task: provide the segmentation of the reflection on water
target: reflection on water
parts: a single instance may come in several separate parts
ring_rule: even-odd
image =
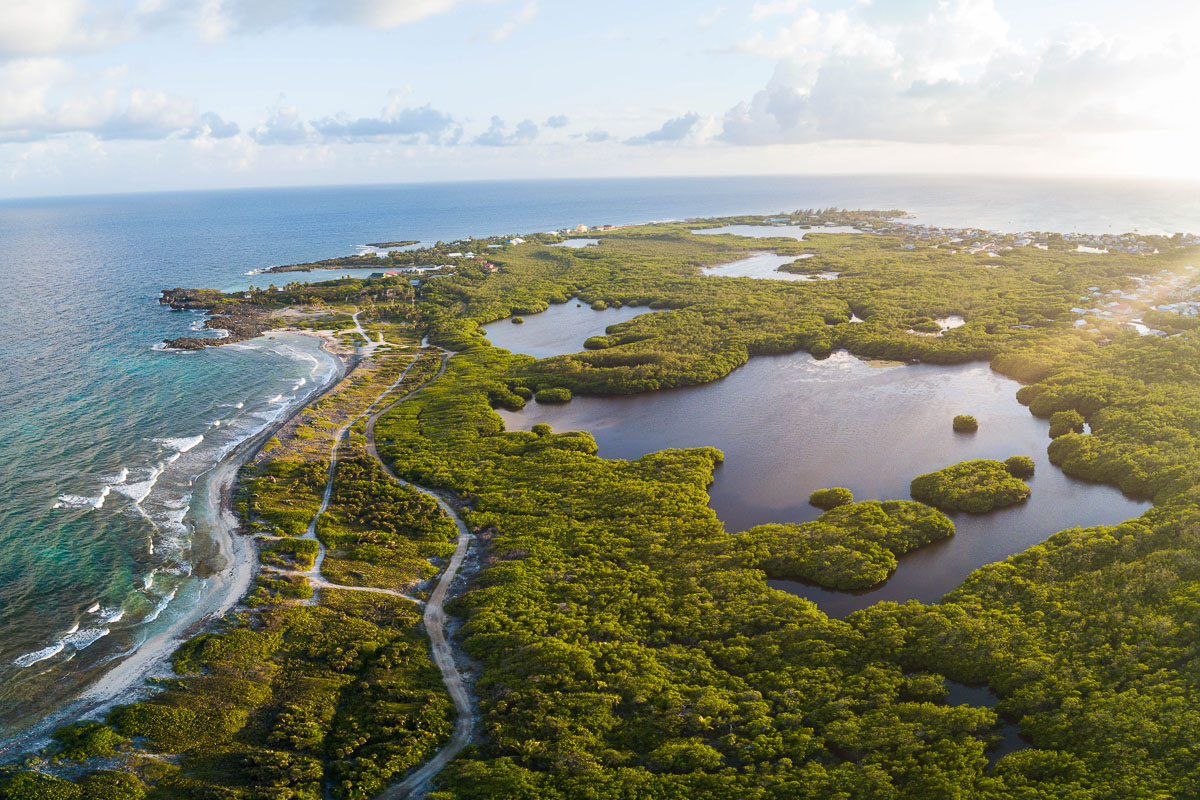
[[[904,556],[895,575],[879,588],[856,595],[788,581],[772,581],[771,585],[813,599],[830,615],[839,616],[882,600],[935,602],[979,566],[1002,560],[1067,527],[1112,524],[1140,515],[1150,504],[1131,500],[1112,487],[1072,480],[1048,462],[1048,425],[1014,400],[1018,384],[991,371],[986,365],[873,367],[843,351],[821,361],[801,352],[785,356],[755,358],[722,380],[703,386],[641,395],[605,398],[578,397],[566,405],[530,404],[520,412],[499,411],[509,429],[529,429],[536,423],[549,423],[556,431],[588,430],[596,437],[602,457],[631,459],[662,448],[712,445],[726,454],[710,490],[711,506],[732,532],[769,522],[800,522],[816,518],[820,512],[807,504],[807,496],[818,487],[846,486],[860,499],[908,499],[911,478],[965,459],[1031,455],[1037,472],[1029,481],[1033,494],[1027,502],[985,515],[953,514],[957,535]],[[981,421],[976,434],[955,434],[950,426],[954,414],[971,413]]]
[[[584,341],[589,337],[603,335],[608,326],[657,310],[646,307],[625,306],[598,311],[577,299],[572,299],[568,303],[551,305],[547,311],[525,317],[523,324],[513,324],[510,318],[488,324],[485,335],[494,346],[541,358],[582,352]]]

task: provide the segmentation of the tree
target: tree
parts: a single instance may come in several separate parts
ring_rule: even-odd
[[[978,428],[978,421],[974,416],[968,415],[958,415],[954,417],[952,425],[955,432],[975,432]]]

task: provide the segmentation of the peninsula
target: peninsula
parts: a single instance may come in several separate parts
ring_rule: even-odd
[[[1180,236],[1016,234],[912,225],[901,212],[828,209],[589,230],[590,247],[559,247],[576,233],[490,237],[270,269],[269,273],[379,265],[402,274],[261,287],[235,293],[176,288],[162,292],[165,307],[208,311],[207,328],[229,333],[172,340],[168,346],[196,350],[293,328],[324,336],[346,357],[346,376],[267,440],[239,474],[231,505],[258,561],[253,587],[239,607],[181,645],[156,693],[60,728],[43,751],[0,776],[0,798],[524,798],[1106,798],[1186,796],[1194,791],[1200,752],[1189,698],[1200,676],[1193,629],[1200,610],[1200,397],[1194,389],[1200,356],[1200,240]],[[1154,504],[1142,517],[1097,527],[1069,527],[999,563],[983,563],[939,602],[876,603],[838,620],[811,599],[772,587],[775,576],[854,591],[897,579],[907,560],[945,546],[977,505],[935,500],[956,518],[906,497],[816,494],[812,516],[730,531],[708,501],[724,455],[712,446],[680,446],[630,458],[605,458],[590,431],[507,430],[497,411],[708,386],[757,358],[794,355],[832,361],[846,353],[900,370],[983,362],[1021,385],[1015,396],[1040,421],[1052,468]],[[577,341],[577,350],[540,359],[491,345],[484,325],[521,316],[528,331],[538,314],[569,303],[581,311],[632,307],[646,311]],[[955,493],[973,488],[983,470],[1036,499],[1046,468],[1002,445],[991,461],[943,459]],[[978,433],[956,436],[955,447],[983,447],[1001,428],[981,415]],[[763,277],[739,276],[738,264],[769,254],[779,263]],[[955,701],[953,688],[988,687],[1000,704]],[[1018,726],[1022,747],[999,749],[1002,725]],[[888,453],[890,468],[905,472],[905,453]],[[929,428],[952,436],[949,416]]]

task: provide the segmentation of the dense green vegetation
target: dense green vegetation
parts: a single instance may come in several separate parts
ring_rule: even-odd
[[[1022,479],[1030,477],[1035,473],[1035,464],[1031,457],[1025,456],[1012,456],[1004,460],[1005,468],[1013,477]]]
[[[478,665],[479,729],[471,746],[439,778],[438,800],[648,799],[1159,800],[1200,795],[1200,712],[1193,699],[1200,680],[1200,336],[1141,337],[1108,328],[1074,327],[1068,310],[1091,285],[1104,292],[1127,287],[1128,277],[1180,266],[1184,254],[1165,240],[1159,256],[1072,254],[1064,241],[985,257],[912,242],[899,234],[752,240],[690,234],[683,225],[660,225],[601,233],[602,246],[571,251],[530,242],[491,253],[502,271],[489,275],[468,265],[421,288],[418,310],[432,339],[458,351],[443,377],[379,421],[380,450],[401,476],[459,495],[482,545],[480,574],[457,602],[463,647]],[[535,391],[564,386],[575,392],[624,393],[713,381],[756,355],[807,349],[819,357],[837,346],[865,356],[946,363],[989,358],[994,369],[1028,383],[1017,395],[1035,415],[1069,421],[1048,447],[1051,460],[1073,475],[1108,482],[1159,504],[1142,518],[1112,527],[1067,530],[1004,562],[982,567],[939,604],[881,603],[837,621],[806,600],[767,587],[768,571],[839,586],[862,586],[891,574],[897,553],[951,533],[946,517],[914,502],[868,502],[837,506],[812,524],[764,526],[733,535],[713,515],[706,490],[721,454],[710,448],[662,451],[631,461],[599,459],[589,433],[506,432],[492,407],[517,407]],[[298,606],[272,579],[255,614],[238,616],[181,649],[164,692],[107,720],[117,734],[183,757],[138,767],[156,797],[313,798],[324,780],[337,796],[362,797],[428,755],[449,726],[445,696],[431,671],[412,607],[394,598],[322,590],[320,606]],[[488,347],[478,325],[574,298],[668,309],[613,326],[584,353],[538,361]],[[356,536],[367,531],[421,545],[438,545],[433,518],[358,464],[329,523]],[[324,484],[326,462],[266,464],[242,497],[248,520],[265,533],[296,537]],[[699,269],[756,248],[817,254],[795,268],[839,271],[838,281],[794,282],[701,277]],[[946,702],[946,679],[992,688],[1030,746],[988,764],[996,711]],[[950,471],[937,488],[959,499],[980,487],[1011,486],[1027,464],[1017,459]],[[92,778],[72,784],[26,773],[0,783],[0,797],[79,797]],[[396,503],[396,515],[359,521],[354,510],[372,497]],[[937,335],[908,333],[953,313],[968,323]]]
[[[963,462],[914,478],[911,484],[911,494],[915,499],[944,510],[984,513],[1023,501],[1030,496],[1030,488],[1021,478],[1010,472],[1006,462],[982,459]]]
[[[1050,429],[1049,434],[1053,439],[1073,432],[1082,434],[1085,429],[1085,419],[1079,412],[1074,409],[1054,412],[1050,418]]]
[[[321,607],[269,606],[252,615],[232,618],[221,631],[192,638],[174,657],[176,677],[150,700],[114,710],[107,722],[124,736],[141,737],[152,752],[181,754],[178,768],[160,771],[152,797],[222,797],[226,798],[289,797],[321,800],[325,784],[336,798],[372,798],[391,777],[426,759],[449,730],[449,707],[437,673],[427,659],[424,638],[413,629],[417,616],[409,602],[384,596],[325,590]]]
[[[326,578],[342,585],[387,588],[406,588],[437,573],[427,559],[452,554],[456,528],[432,500],[410,488],[395,483],[384,474],[374,459],[359,456],[339,462],[329,509],[318,522],[317,535],[329,550],[322,569]]]
[[[828,511],[839,506],[846,505],[854,501],[853,493],[848,489],[841,487],[820,489],[813,492],[809,495],[808,502],[815,507]]]
[[[534,398],[538,403],[562,403],[570,401],[572,396],[569,389],[562,387],[542,388],[535,393]]]
[[[772,524],[757,526],[739,535],[737,547],[746,565],[762,569],[769,577],[802,580],[841,590],[863,589],[885,581],[897,568],[897,556],[924,545],[953,535],[955,526],[945,515],[923,504],[909,501],[867,502],[839,505],[812,522],[797,524]]]
[[[957,415],[953,418],[952,425],[954,432],[975,432],[978,428],[978,421],[974,416],[968,415]]]

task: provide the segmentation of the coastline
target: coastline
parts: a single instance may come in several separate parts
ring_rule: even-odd
[[[264,444],[307,408],[341,383],[357,367],[357,359],[337,342],[332,331],[313,331],[279,328],[264,331],[258,339],[284,334],[314,336],[322,340],[319,349],[329,355],[333,368],[327,378],[282,417],[238,444],[227,455],[196,479],[204,485],[201,509],[197,512],[203,519],[192,545],[197,576],[203,581],[200,595],[178,618],[137,645],[130,653],[118,657],[73,699],[14,734],[0,745],[0,763],[43,747],[54,728],[67,721],[102,714],[114,706],[139,699],[157,690],[143,684],[148,678],[170,675],[169,658],[184,641],[206,630],[239,604],[249,591],[257,571],[257,549],[252,539],[238,534],[238,520],[233,507],[234,484],[241,467],[256,456]]]

